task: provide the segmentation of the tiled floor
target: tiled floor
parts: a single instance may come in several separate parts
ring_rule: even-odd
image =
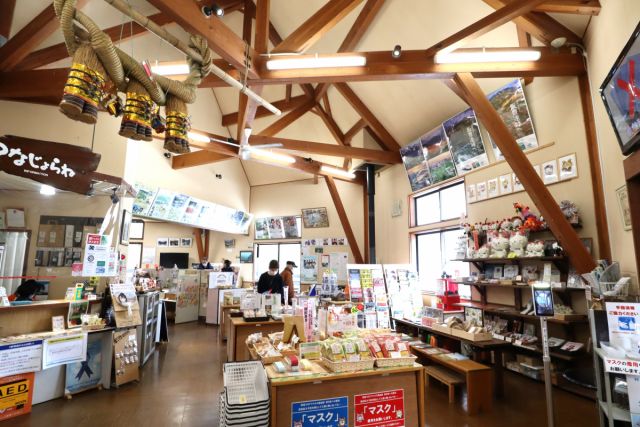
[[[218,342],[217,328],[192,323],[175,326],[170,329],[170,342],[159,347],[155,355],[143,368],[140,382],[127,385],[118,389],[91,391],[76,395],[69,401],[62,399],[36,405],[30,415],[0,423],[0,427],[39,426],[47,427],[60,426],[88,426],[92,427],[111,426],[217,426],[217,399],[222,385],[221,368],[225,358],[225,347]],[[544,390],[543,385],[509,372],[506,376],[506,397],[495,402],[493,413],[472,417],[466,416],[459,403],[452,405],[447,404],[447,393],[445,387],[433,386],[427,392],[426,412],[428,427],[453,426],[484,427],[540,427],[546,425]],[[559,390],[554,390],[554,401],[557,414],[556,427],[589,427],[598,425],[595,403]]]

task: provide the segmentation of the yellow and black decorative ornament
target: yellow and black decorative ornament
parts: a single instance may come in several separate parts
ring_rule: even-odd
[[[166,100],[165,110],[166,114],[166,124],[164,149],[172,153],[179,154],[190,153],[188,141],[188,133],[190,129],[190,122],[186,103],[177,97],[169,94]]]
[[[81,44],[73,56],[73,61],[64,89],[62,100],[59,105],[60,111],[71,119],[90,124],[96,123],[97,119],[98,107],[102,100],[107,97],[107,89],[111,83],[105,70],[91,46],[87,44]]]
[[[135,140],[152,141],[152,130],[151,123],[155,110],[155,105],[144,86],[135,79],[130,79],[126,91],[127,96],[123,113],[123,116],[119,133],[121,136]]]

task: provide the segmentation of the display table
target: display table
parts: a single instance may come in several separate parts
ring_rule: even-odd
[[[227,342],[227,362],[252,360],[245,342],[249,335],[260,332],[265,336],[270,333],[282,331],[284,327],[283,321],[277,321],[271,320],[259,322],[247,322],[240,318],[230,318],[229,329],[229,334]]]
[[[230,320],[229,312],[234,309],[239,309],[241,305],[237,304],[233,304],[231,305],[221,305],[221,322],[219,331],[219,335],[223,341],[227,340],[229,334],[228,331]]]
[[[370,413],[371,406],[383,409],[387,407],[386,403],[398,410],[402,410],[403,423],[390,425],[425,426],[424,399],[424,368],[418,364],[406,367],[380,368],[358,372],[342,373],[331,373],[318,363],[314,363],[313,371],[296,373],[282,374],[276,372],[273,366],[267,366],[266,370],[270,385],[271,407],[271,426],[276,427],[293,425],[292,414],[293,408],[308,407],[309,401],[329,399],[348,401],[348,407],[342,409],[342,414],[348,414],[347,426],[365,425],[362,419],[356,425],[356,414]],[[395,418],[398,414],[388,414]],[[321,407],[324,402],[316,406]]]
[[[493,393],[493,377],[491,368],[487,366],[471,360],[452,360],[436,355],[428,354],[425,349],[417,348],[411,345],[411,351],[414,355],[418,356],[420,360],[439,365],[456,372],[460,374],[464,377],[467,391],[467,411],[469,415],[473,415],[481,411],[490,411],[492,407]]]

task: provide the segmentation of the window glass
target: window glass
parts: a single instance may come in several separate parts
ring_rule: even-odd
[[[454,219],[466,214],[466,201],[465,188],[463,183],[443,189],[439,192],[441,201],[440,205],[441,217],[441,221]]]
[[[440,220],[440,201],[439,194],[437,192],[416,198],[415,202],[416,222],[416,226],[424,225],[439,222]]]
[[[422,290],[428,290],[435,291],[437,283],[436,279],[440,278],[442,271],[442,257],[440,233],[419,234],[416,239],[417,251],[417,267],[422,286]]]

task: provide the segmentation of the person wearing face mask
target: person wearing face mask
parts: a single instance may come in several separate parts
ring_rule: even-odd
[[[269,268],[267,272],[263,273],[260,277],[257,286],[257,292],[261,294],[266,293],[277,294],[281,294],[281,303],[284,304],[284,284],[281,275],[278,273],[279,269],[279,264],[277,260],[271,260],[269,264]]]

